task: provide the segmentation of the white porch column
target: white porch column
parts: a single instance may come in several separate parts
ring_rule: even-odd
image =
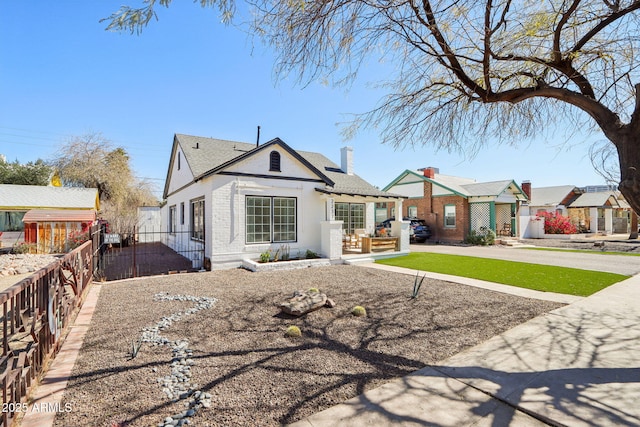
[[[409,251],[410,239],[410,221],[403,221],[402,218],[403,208],[402,204],[404,199],[397,199],[395,204],[396,208],[396,219],[392,222],[391,231],[392,236],[400,238],[400,251]]]
[[[323,256],[332,259],[340,259],[342,256],[342,239],[343,221],[335,221],[335,199],[332,197],[326,197],[325,204],[326,212],[325,214],[326,220],[321,222],[321,252]]]
[[[590,232],[595,233],[599,232],[598,231],[598,209],[596,208],[589,208],[590,224]]]
[[[342,231],[343,221],[321,221],[321,252],[323,256],[332,260],[335,259],[340,259],[342,256]]]
[[[605,233],[608,234],[613,234],[613,209],[604,209],[605,219]]]

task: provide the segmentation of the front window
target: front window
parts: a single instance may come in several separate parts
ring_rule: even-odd
[[[202,197],[201,199],[193,200],[191,202],[191,228],[190,233],[192,239],[197,240],[204,241],[204,200]]]
[[[452,228],[455,227],[456,223],[456,209],[455,205],[445,205],[444,208],[444,226],[448,228]]]
[[[176,232],[177,225],[176,210],[176,206],[174,205],[169,207],[169,232],[173,234],[174,233]]]
[[[251,243],[292,242],[297,240],[297,198],[248,196],[246,199],[246,242]]]
[[[343,221],[343,227],[345,232],[352,235],[356,229],[365,229],[365,204],[355,203],[335,203],[335,219]]]
[[[417,206],[409,206],[408,209],[408,217],[411,218],[416,218],[417,216]]]

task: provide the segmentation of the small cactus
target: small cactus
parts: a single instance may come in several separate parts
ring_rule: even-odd
[[[287,329],[285,333],[285,336],[294,338],[297,337],[301,337],[302,333],[299,327],[295,326],[296,325],[292,325],[287,328]]]
[[[351,310],[351,314],[358,317],[366,316],[366,310],[364,307],[360,306],[356,306]]]
[[[314,293],[318,293],[320,292],[318,288],[313,287],[309,289],[309,292]]]

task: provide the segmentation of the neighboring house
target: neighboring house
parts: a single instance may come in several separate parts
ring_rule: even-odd
[[[527,197],[521,188],[512,180],[507,180],[479,183],[471,179],[440,174],[437,168],[429,167],[422,170],[421,174],[407,169],[388,185],[383,190],[409,197],[401,207],[402,215],[424,219],[431,228],[433,233],[432,239],[439,241],[464,241],[471,230],[492,229],[497,235],[510,236],[518,236],[516,216],[521,202],[526,201]],[[397,216],[398,206],[389,206],[388,216]]]
[[[568,209],[568,215],[572,223],[579,225],[579,229],[593,233],[601,232],[606,234],[619,233],[629,233],[630,219],[630,214],[631,210],[627,202],[622,197],[619,192],[608,190],[607,191],[585,192],[569,204]]]
[[[166,202],[162,209],[163,223],[169,233],[168,246],[180,253],[186,245],[199,244],[204,259],[193,259],[194,267],[201,267],[210,261],[213,267],[239,265],[243,259],[258,259],[262,253],[288,247],[291,256],[304,255],[308,249],[332,260],[341,259],[343,235],[362,228],[369,233],[375,233],[374,203],[395,200],[401,204],[403,197],[376,189],[353,172],[353,152],[349,146],[342,149],[340,167],[319,153],[296,151],[278,138],[260,145],[178,134],[174,138],[163,198]],[[398,221],[395,225],[395,235],[401,237],[401,251],[408,251],[409,230],[406,222]]]
[[[0,229],[3,233],[2,239],[5,245],[12,245],[22,241],[36,245],[38,253],[54,253],[65,252],[69,247],[70,243],[68,238],[72,235],[80,233],[95,221],[99,205],[98,190],[85,188],[42,186],[0,184]]]
[[[630,207],[619,192],[610,189],[606,186],[593,186],[582,188],[571,185],[531,188],[531,194],[530,201],[522,206],[520,213],[520,218],[522,238],[541,237],[532,221],[540,212],[549,212],[558,214],[568,217],[581,233],[592,233],[603,232],[607,234],[616,233],[628,233],[630,221]]]

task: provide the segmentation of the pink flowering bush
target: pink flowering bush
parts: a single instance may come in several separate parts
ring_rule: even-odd
[[[537,214],[538,218],[544,219],[544,232],[547,234],[573,234],[578,232],[577,227],[570,222],[569,218],[557,213],[545,212],[541,212]]]

